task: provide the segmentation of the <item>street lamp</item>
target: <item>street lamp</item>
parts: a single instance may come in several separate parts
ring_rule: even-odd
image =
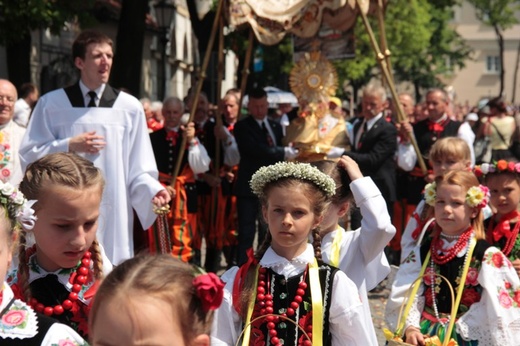
[[[162,59],[161,70],[162,70],[160,74],[157,75],[162,77],[160,84],[158,82],[158,96],[161,101],[165,98],[166,90],[166,85],[167,81],[166,74],[167,70],[166,67],[167,61],[166,52],[167,46],[169,39],[168,35],[172,20],[175,12],[175,8],[171,1],[165,0],[158,0],[154,5],[155,14],[155,18],[158,28],[160,32],[161,52]]]

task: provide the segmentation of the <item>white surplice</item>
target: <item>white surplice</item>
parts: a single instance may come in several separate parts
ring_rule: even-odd
[[[50,153],[69,151],[69,139],[81,133],[94,131],[105,138],[106,147],[97,154],[77,153],[91,161],[102,170],[106,181],[101,207],[100,223],[98,231],[98,238],[104,247],[108,257],[112,263],[117,264],[133,256],[133,217],[132,206],[135,210],[144,229],[150,227],[156,219],[151,202],[154,196],[163,188],[158,181],[158,172],[151,146],[142,105],[135,97],[121,91],[111,108],[73,108],[64,90],[60,88],[41,97],[35,108],[20,150],[23,170],[30,163]]]
[[[338,236],[338,232],[342,232],[341,236],[338,267],[356,284],[364,306],[366,318],[371,318],[367,292],[377,286],[390,272],[390,267],[384,252],[385,247],[395,234],[396,230],[392,223],[386,207],[386,203],[379,190],[370,177],[364,177],[353,181],[350,185],[356,204],[360,209],[362,216],[361,227],[357,230],[345,232],[341,227],[323,236],[321,245],[323,261],[330,264],[333,242]],[[372,329],[372,342],[377,345],[377,337],[374,329]]]
[[[341,271],[337,271],[334,277],[329,315],[329,325],[332,338],[332,346],[363,346],[378,345],[373,343],[370,334],[374,328],[370,316],[367,316],[355,284]],[[242,330],[243,322],[233,306],[232,294],[234,281],[239,267],[233,267],[224,273],[221,278],[225,282],[224,297],[223,303],[215,313],[211,336],[211,345],[215,346],[235,344]],[[301,274],[314,259],[314,248],[308,243],[306,250],[300,255],[290,261],[276,254],[270,246],[260,261],[262,267],[271,268],[274,272],[287,278]]]

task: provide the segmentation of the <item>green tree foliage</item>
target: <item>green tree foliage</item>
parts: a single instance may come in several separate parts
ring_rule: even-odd
[[[384,22],[387,39],[388,48],[391,52],[391,63],[395,76],[396,82],[407,81],[414,84],[416,91],[416,98],[420,98],[423,89],[441,85],[440,76],[451,71],[446,63],[449,59],[451,67],[455,66],[464,67],[464,62],[469,56],[470,50],[463,40],[449,24],[452,17],[451,8],[457,1],[395,0],[387,5]],[[356,41],[356,58],[335,63],[341,80],[347,80],[354,90],[354,94],[374,76],[378,76],[382,78],[374,52],[370,44],[369,37],[360,18],[358,18],[355,29]],[[370,17],[371,26],[380,45],[378,18]]]
[[[475,7],[477,18],[483,23],[492,27],[497,35],[499,50],[499,55],[501,64],[500,79],[500,89],[498,94],[499,96],[503,95],[505,71],[506,67],[504,64],[504,43],[503,32],[519,22],[518,21],[514,12],[520,10],[520,1],[516,0],[467,0]]]
[[[33,30],[44,28],[49,28],[53,34],[58,34],[63,27],[65,22],[74,18],[78,19],[80,23],[85,23],[92,22],[90,11],[93,7],[95,0],[84,0],[80,1],[62,0],[0,0],[0,43],[6,44],[15,43]]]

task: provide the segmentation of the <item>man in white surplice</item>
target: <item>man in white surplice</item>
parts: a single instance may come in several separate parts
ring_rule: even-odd
[[[100,224],[98,230],[98,237],[112,263],[117,264],[133,256],[133,206],[145,230],[152,225],[156,216],[153,210],[153,203],[162,206],[169,202],[170,196],[157,180],[158,172],[150,142],[142,106],[138,100],[127,93],[118,91],[107,84],[113,60],[112,40],[102,33],[89,30],[81,33],[74,42],[72,47],[75,66],[80,70],[81,77],[79,82],[69,87],[53,91],[41,97],[34,111],[21,146],[20,153],[23,169],[32,162],[49,153],[71,151],[87,158],[103,171],[106,182],[101,208]]]

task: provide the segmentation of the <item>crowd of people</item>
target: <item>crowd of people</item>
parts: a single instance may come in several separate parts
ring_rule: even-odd
[[[368,301],[368,291],[377,290],[390,272],[391,264],[398,266],[385,311],[389,340],[422,346],[450,341],[452,345],[520,345],[520,165],[515,148],[519,131],[513,109],[498,97],[477,109],[454,108],[448,94],[442,89],[430,89],[419,107],[408,94],[399,94],[399,105],[388,98],[384,87],[369,85],[363,89],[359,111],[346,118],[339,99],[332,97],[315,107],[285,105],[270,111],[267,94],[261,87],[248,91],[247,112],[242,112],[240,90],[232,89],[213,107],[205,94],[188,93],[184,99],[168,97],[160,102],[136,98],[108,84],[113,56],[112,40],[98,31],[84,30],[73,43],[73,59],[81,77],[76,84],[39,96],[36,86],[27,83],[18,90],[8,80],[0,79],[0,282],[0,344],[19,345],[198,345],[378,345]],[[168,206],[166,217],[171,248],[168,254],[160,254],[158,233],[153,231],[156,210]],[[320,145],[309,146],[288,138],[298,138],[298,131],[307,131],[314,125]],[[485,158],[478,141],[487,142]],[[398,105],[406,119],[396,116]]]

